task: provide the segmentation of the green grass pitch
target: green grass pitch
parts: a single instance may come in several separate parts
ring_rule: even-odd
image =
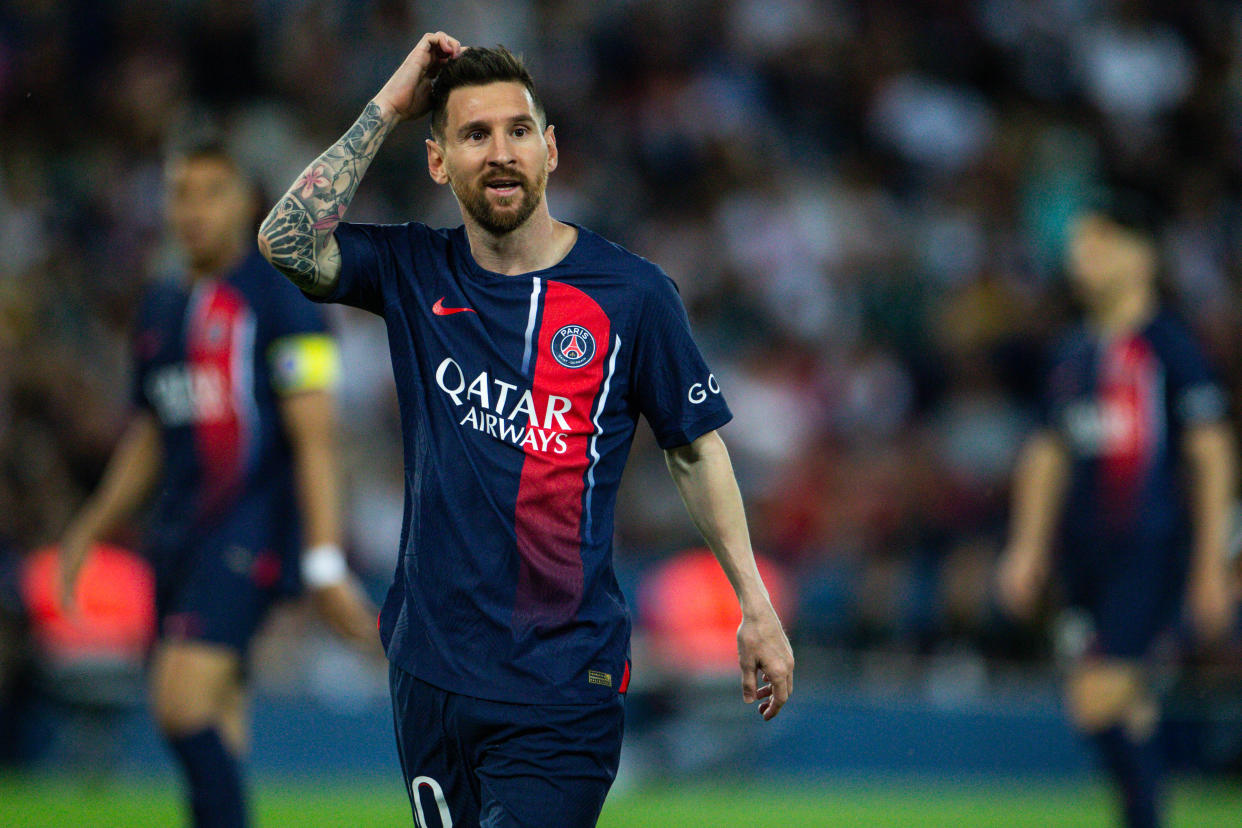
[[[609,798],[599,828],[657,828],[661,826],[724,828],[761,825],[816,828],[899,828],[959,826],[963,828],[1072,828],[1112,827],[1108,795],[1101,787],[1009,781],[950,784],[895,779],[849,783],[840,780],[676,786],[619,791]],[[0,825],[13,828],[108,828],[185,825],[176,788],[165,779],[146,783],[130,779],[89,784],[78,778],[50,776],[28,777],[0,776]],[[258,828],[344,828],[412,825],[408,806],[398,786],[374,778],[317,780],[264,778],[253,784]],[[1170,828],[1223,828],[1242,824],[1242,785],[1186,783],[1177,786],[1170,808]]]

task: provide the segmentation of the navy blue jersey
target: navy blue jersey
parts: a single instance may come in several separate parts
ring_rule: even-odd
[[[732,417],[696,345],[675,287],[659,268],[581,227],[575,245],[561,262],[545,270],[511,277],[486,271],[472,258],[464,229],[436,230],[413,223],[390,226],[341,224],[336,231],[342,262],[340,282],[325,300],[348,303],[385,317],[403,426],[406,507],[396,575],[381,614],[381,635],[390,658],[407,672],[445,690],[499,701],[564,703],[606,699],[624,687],[630,620],[612,568],[613,513],[617,490],[639,413],[645,416],[663,448],[684,445],[727,422]]]
[[[1189,525],[1189,503],[1181,480],[1182,439],[1188,427],[1220,421],[1227,413],[1227,397],[1188,328],[1172,315],[1162,311],[1137,333],[1106,341],[1084,328],[1076,329],[1059,348],[1047,381],[1044,423],[1058,433],[1072,456],[1071,480],[1066,499],[1063,529],[1068,554],[1090,554],[1095,550],[1153,550],[1153,554],[1183,554]]]
[[[255,579],[268,587],[280,580],[289,588],[297,587],[300,526],[289,448],[279,410],[280,395],[330,386],[336,358],[321,309],[304,302],[296,289],[255,252],[223,278],[199,280],[190,286],[161,282],[150,287],[140,308],[134,350],[136,361],[133,395],[135,404],[152,412],[160,427],[164,455],[163,474],[145,540],[158,568],[192,570],[189,559],[205,550],[233,556],[230,566],[251,568]]]

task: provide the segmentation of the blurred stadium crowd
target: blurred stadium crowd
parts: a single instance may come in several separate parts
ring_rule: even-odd
[[[222,133],[270,194],[282,191],[307,161],[338,137],[423,31],[443,28],[467,43],[504,43],[528,58],[563,153],[548,193],[553,215],[587,225],[662,265],[676,281],[737,419],[725,430],[749,507],[757,546],[789,575],[795,608],[789,620],[796,641],[839,647],[1031,657],[1044,653],[1042,637],[997,626],[990,598],[991,567],[1003,539],[1011,461],[1035,411],[1038,355],[1074,311],[1060,271],[1065,221],[1101,179],[1121,176],[1162,194],[1168,212],[1162,239],[1169,299],[1189,315],[1235,392],[1242,388],[1242,10],[1233,3],[1141,0],[761,0],[430,2],[374,0],[0,0],[0,539],[11,559],[55,539],[100,472],[127,414],[129,320],[144,282],[176,270],[162,227],[162,157],[170,144],[207,131]],[[353,562],[378,588],[391,574],[402,509],[401,445],[382,322],[357,311],[333,309],[346,364],[341,396]],[[650,564],[697,541],[644,425],[618,510],[618,565],[631,596]],[[426,178],[422,126],[396,131],[382,151],[349,213],[353,221],[460,223],[453,200]]]

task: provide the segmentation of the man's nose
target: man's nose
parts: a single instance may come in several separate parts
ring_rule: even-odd
[[[500,134],[494,138],[491,144],[491,150],[488,157],[488,163],[497,166],[504,166],[514,162],[514,156],[509,142],[507,136]]]

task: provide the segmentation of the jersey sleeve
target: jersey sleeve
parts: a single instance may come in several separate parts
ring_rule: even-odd
[[[280,395],[316,390],[332,390],[340,374],[339,353],[334,339],[330,334],[324,312],[320,306],[304,301],[293,284],[281,278],[274,282],[267,322],[268,337],[265,349],[273,389]]]
[[[1059,343],[1046,348],[1037,367],[1037,385],[1038,393],[1035,409],[1035,423],[1037,430],[1057,431],[1057,377],[1064,369],[1060,367],[1064,363],[1063,348]]]
[[[150,344],[157,334],[152,330],[151,313],[151,299],[149,291],[143,297],[140,303],[130,344],[131,363],[130,368],[130,405],[137,410],[150,410],[152,407],[145,391],[150,362],[149,357]]]
[[[673,282],[661,273],[654,286],[643,299],[637,326],[632,367],[631,386],[638,410],[648,421],[661,448],[670,449],[687,444],[730,421],[732,416],[716,379],[711,372],[692,337],[686,312]]]
[[[150,409],[151,405],[145,393],[145,388],[147,373],[145,360],[135,357],[132,361],[130,383],[130,405],[136,410]]]
[[[333,232],[340,250],[341,268],[336,287],[326,296],[306,295],[314,301],[346,304],[382,315],[384,306],[383,285],[391,281],[396,270],[391,239],[392,227],[385,225],[356,224],[341,222]]]
[[[1170,413],[1183,428],[1219,422],[1227,417],[1229,409],[1228,395],[1209,359],[1190,331],[1179,325],[1167,339],[1167,375]]]

